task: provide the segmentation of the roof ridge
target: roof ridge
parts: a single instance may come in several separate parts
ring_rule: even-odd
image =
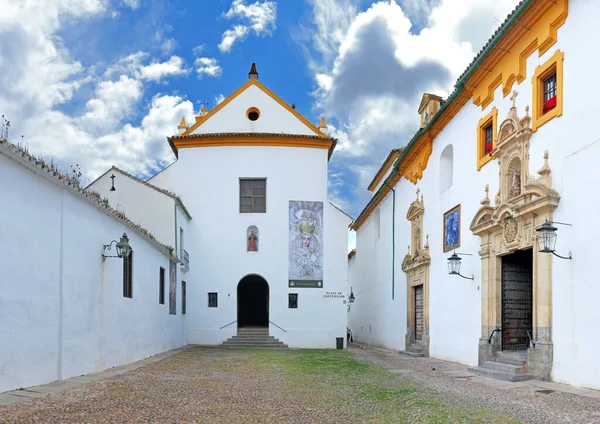
[[[0,152],[11,159],[20,164],[29,168],[34,168],[40,171],[41,176],[68,190],[77,196],[85,200],[104,212],[111,217],[123,223],[164,253],[173,259],[179,261],[172,246],[165,245],[157,240],[154,235],[144,228],[127,218],[124,213],[113,208],[106,202],[101,199],[98,193],[82,188],[77,181],[61,172],[55,166],[49,166],[42,158],[37,158],[28,152],[28,150],[5,139],[0,139]]]

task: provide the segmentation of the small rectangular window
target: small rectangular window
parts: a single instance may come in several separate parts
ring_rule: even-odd
[[[128,256],[123,257],[123,296],[128,298],[132,298],[132,277],[133,251],[131,251]]]
[[[487,127],[484,128],[484,154],[488,155],[492,152],[493,148],[493,126],[491,122]]]
[[[289,293],[289,298],[288,300],[289,308],[294,309],[298,308],[298,294],[296,293]]]
[[[218,307],[218,293],[214,292],[212,293],[208,293],[208,307],[214,308]]]
[[[165,269],[161,267],[160,266],[159,277],[159,304],[164,305],[165,303]]]
[[[240,213],[266,213],[266,179],[240,179]]]
[[[544,114],[548,112],[556,107],[556,97],[557,93],[556,76],[556,72],[554,71],[547,77],[543,81],[543,108],[542,113]]]
[[[182,281],[182,315],[185,315],[186,313],[186,282],[184,281]]]

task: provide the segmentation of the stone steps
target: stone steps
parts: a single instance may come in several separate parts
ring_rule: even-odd
[[[472,373],[499,380],[513,382],[533,379],[533,376],[527,373],[527,355],[526,351],[523,352],[505,351],[498,352],[494,361],[483,362],[479,367],[469,367],[467,370]]]
[[[473,374],[480,375],[486,377],[504,381],[513,382],[523,381],[533,379],[533,376],[529,374],[516,374],[499,371],[492,369],[486,368],[481,366],[479,367],[471,367],[467,368],[467,371]]]
[[[288,346],[276,338],[269,335],[269,328],[260,328],[247,327],[238,329],[238,334],[233,336],[221,344],[224,347],[253,348],[287,349]]]
[[[405,356],[416,357],[424,357],[423,349],[421,346],[415,345],[408,345],[405,351],[401,351],[398,353],[405,355]]]

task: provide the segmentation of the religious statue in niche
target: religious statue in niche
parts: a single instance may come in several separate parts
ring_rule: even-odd
[[[455,249],[460,246],[460,205],[458,205],[444,214],[444,242],[443,251],[446,252],[450,250]]]
[[[247,251],[250,252],[258,252],[258,228],[255,226],[250,226],[247,230]]]

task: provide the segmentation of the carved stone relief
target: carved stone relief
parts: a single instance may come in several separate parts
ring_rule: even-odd
[[[528,349],[528,366],[536,378],[549,380],[551,368],[552,348],[551,332],[552,322],[551,310],[552,288],[552,259],[546,254],[538,252],[535,243],[535,229],[546,220],[552,221],[552,213],[559,203],[561,195],[552,188],[551,170],[548,163],[548,150],[544,154],[544,166],[537,172],[538,178],[529,173],[529,152],[531,132],[531,120],[528,106],[522,119],[518,117],[514,94],[513,106],[499,128],[497,142],[492,154],[499,162],[499,190],[495,197],[495,206],[490,205],[489,190],[487,185],[485,198],[481,201],[482,206],[474,216],[470,228],[473,233],[481,237],[480,255],[482,262],[482,331],[479,349],[479,363],[492,360],[496,351],[501,349],[500,338],[494,338],[488,343],[491,332],[502,325],[502,256],[524,249],[533,249],[533,338],[536,346]]]

